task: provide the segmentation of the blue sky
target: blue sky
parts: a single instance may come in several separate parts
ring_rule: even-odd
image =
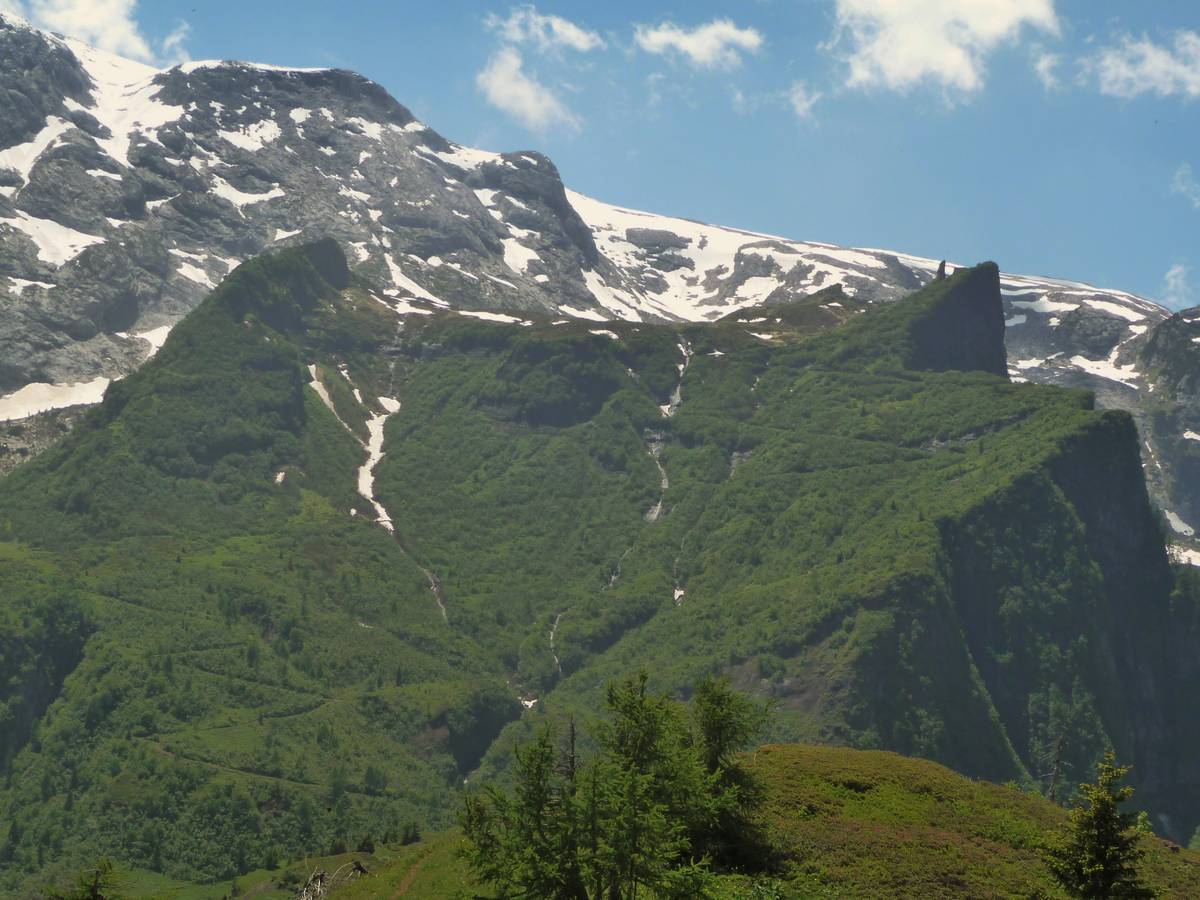
[[[57,27],[142,57],[241,58],[287,65],[347,67],[375,79],[437,131],[458,142],[497,150],[540,149],[556,161],[568,185],[608,202],[798,238],[895,249],[967,263],[990,257],[1010,271],[1072,278],[1134,291],[1178,306],[1200,304],[1200,4],[1195,0],[729,0],[504,3],[293,0],[146,0],[0,0],[36,20],[57,16]]]

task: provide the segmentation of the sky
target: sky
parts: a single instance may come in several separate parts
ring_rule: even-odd
[[[383,85],[425,123],[456,142],[498,151],[536,149],[552,157],[569,187],[608,202],[799,239],[897,250],[966,264],[993,258],[1008,272],[1067,278],[1138,293],[1177,308],[1200,304],[1200,2],[1196,0],[663,0],[522,3],[448,0],[0,0],[0,8],[114,51],[163,66],[186,59],[242,59],[291,66],[334,66],[356,70]]]

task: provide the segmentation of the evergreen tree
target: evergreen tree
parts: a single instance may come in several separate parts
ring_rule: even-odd
[[[643,887],[663,897],[703,896],[708,860],[696,860],[689,836],[712,826],[716,816],[715,778],[705,771],[680,708],[665,695],[648,695],[645,673],[607,689],[606,704],[613,720],[597,728],[601,752],[596,764],[602,785],[599,815],[608,838],[599,862],[608,882],[606,897],[635,897]]]
[[[728,868],[769,869],[772,863],[769,842],[762,830],[747,813],[762,801],[762,786],[734,762],[736,753],[746,749],[763,730],[769,716],[769,706],[755,701],[735,690],[726,678],[706,678],[696,686],[690,709],[695,739],[706,770],[713,779],[714,819],[711,824],[693,833],[693,844],[716,864]]]
[[[586,765],[579,759],[574,722],[570,722],[563,747],[556,749],[553,731],[545,729],[518,751],[513,795],[489,787],[467,799],[462,821],[467,840],[465,853],[478,878],[496,888],[501,896],[577,900],[630,900],[637,897],[694,898],[707,896],[711,881],[707,851],[725,818],[749,819],[745,805],[750,794],[730,790],[736,782],[733,748],[749,739],[754,715],[723,681],[708,684],[689,717],[682,705],[648,691],[646,674],[610,686],[606,697],[609,719],[594,728],[596,754]]]
[[[1136,828],[1137,814],[1120,812],[1119,805],[1133,794],[1132,788],[1119,785],[1131,767],[1118,765],[1111,750],[1099,764],[1097,783],[1080,785],[1083,803],[1072,810],[1066,832],[1060,844],[1046,848],[1046,860],[1051,873],[1069,895],[1078,898],[1150,898],[1156,894],[1142,883],[1136,867],[1145,853],[1139,846],[1141,834]]]
[[[547,727],[516,753],[516,791],[512,797],[490,786],[480,795],[467,797],[462,822],[468,840],[467,857],[480,880],[493,884],[505,897],[556,898],[563,900],[588,900],[578,872],[579,867],[578,838],[573,797],[574,773],[559,774],[552,732]]]
[[[50,891],[46,893],[47,900],[119,900],[123,896],[126,885],[126,878],[119,873],[111,861],[107,859],[100,859],[97,864],[78,873],[71,888],[65,891]]]

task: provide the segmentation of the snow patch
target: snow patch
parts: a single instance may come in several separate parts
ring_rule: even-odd
[[[24,233],[32,239],[36,246],[39,259],[56,266],[61,266],[77,256],[87,247],[103,242],[104,238],[80,232],[48,219],[37,218],[17,209],[15,218],[1,220],[11,227]]]
[[[524,246],[516,238],[508,238],[502,240],[504,261],[511,270],[518,274],[523,274],[527,269],[529,264],[535,260],[540,260],[539,255],[534,251]]]
[[[559,311],[573,318],[604,322],[608,321],[608,317],[594,310],[582,309],[578,309],[565,305],[559,305]]]
[[[0,422],[22,419],[40,412],[83,404],[94,404],[100,402],[110,382],[108,378],[101,377],[88,382],[55,384],[45,383],[33,383],[25,386],[13,393],[0,398]]]
[[[1181,563],[1187,565],[1196,566],[1200,566],[1200,551],[1185,546],[1180,544],[1171,545],[1171,555]]]
[[[394,525],[384,506],[376,499],[374,488],[374,470],[383,457],[384,431],[386,420],[400,408],[399,400],[381,397],[378,401],[385,411],[372,416],[366,423],[369,437],[366,445],[367,459],[358,471],[357,484],[358,493],[370,503],[376,514],[376,522],[390,532],[394,532]]]
[[[285,192],[277,185],[264,193],[249,193],[238,190],[220,176],[214,174],[213,179],[212,193],[236,206],[240,212],[245,206],[264,202],[285,196]]]
[[[460,315],[488,321],[514,324],[523,322],[520,318],[505,314],[484,311],[466,310],[455,310]]]
[[[61,41],[72,51],[93,81],[92,96],[94,106],[88,110],[111,133],[109,138],[95,138],[98,145],[114,160],[124,166],[129,166],[129,152],[135,133],[154,141],[158,129],[179,119],[185,112],[184,107],[171,106],[156,99],[162,87],[154,81],[160,72],[151,67],[104,52],[74,39],[66,38]]]
[[[230,131],[218,130],[218,135],[229,143],[249,152],[257,152],[262,150],[270,143],[282,136],[282,128],[273,120],[268,119],[242,127],[237,131]]]
[[[28,181],[32,169],[37,160],[44,151],[54,145],[62,134],[74,126],[66,120],[52,116],[47,119],[43,128],[28,142],[0,151],[0,169],[7,168],[16,170],[24,181]]]
[[[54,284],[39,281],[22,279],[10,276],[8,276],[11,286],[12,293],[19,296],[29,287],[37,287],[48,290],[54,288]]]
[[[1193,527],[1180,518],[1176,513],[1170,510],[1164,510],[1164,513],[1172,529],[1177,533],[1187,537],[1191,537],[1195,535],[1195,531]]]

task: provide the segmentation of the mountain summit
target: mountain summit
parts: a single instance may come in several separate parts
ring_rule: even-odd
[[[598,321],[710,321],[750,307],[777,305],[835,285],[860,303],[892,301],[932,281],[939,262],[902,253],[798,241],[614,207],[565,188],[553,163],[538,152],[494,153],[455,145],[421,122],[377,84],[347,71],[291,69],[240,62],[194,62],[159,71],[0,15],[0,57],[19,63],[0,70],[0,315],[0,443],[26,454],[62,427],[54,420],[25,423],[17,432],[2,423],[48,410],[97,401],[110,381],[131,372],[160,344],[167,331],[237,264],[266,249],[329,236],[346,248],[352,269],[387,293],[399,316],[418,304],[518,315],[541,312]],[[1200,460],[1200,414],[1189,392],[1162,414],[1155,373],[1138,351],[1170,313],[1146,299],[1074,282],[1002,274],[1009,372],[1016,378],[1090,388],[1104,405],[1135,411],[1147,442],[1144,456],[1151,487],[1181,542],[1191,538],[1200,503],[1176,475]]]

